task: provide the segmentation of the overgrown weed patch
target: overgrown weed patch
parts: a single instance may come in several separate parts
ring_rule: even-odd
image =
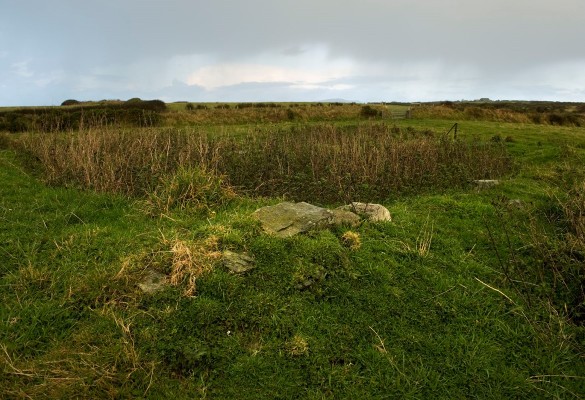
[[[511,172],[512,164],[502,144],[482,141],[456,141],[434,136],[432,132],[398,128],[381,123],[367,123],[343,128],[332,125],[295,126],[270,132],[253,132],[245,137],[211,136],[202,133],[173,129],[136,131],[102,130],[81,131],[64,137],[59,135],[27,136],[22,143],[22,148],[39,162],[47,182],[129,195],[148,195],[147,205],[155,212],[168,213],[170,208],[198,205],[203,209],[219,205],[231,196],[234,188],[242,193],[266,196],[285,196],[292,199],[325,203],[357,201],[382,201],[404,194],[413,194],[465,186],[474,179],[485,179],[499,177]]]

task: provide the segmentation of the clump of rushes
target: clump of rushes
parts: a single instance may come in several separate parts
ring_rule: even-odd
[[[147,214],[155,216],[168,214],[172,210],[187,210],[208,212],[211,208],[223,205],[235,197],[235,193],[222,177],[211,171],[208,171],[204,168],[199,168],[195,167],[191,168],[180,167],[176,173],[161,178],[160,183],[153,191],[147,193],[143,209]]]

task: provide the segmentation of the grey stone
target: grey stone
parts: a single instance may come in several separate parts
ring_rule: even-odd
[[[258,209],[252,215],[260,220],[262,226],[265,232],[278,237],[289,237],[315,229],[322,228],[329,226],[333,220],[333,213],[329,210],[303,202],[296,203],[288,202],[284,202],[273,206],[269,206]]]
[[[255,259],[245,254],[240,254],[227,250],[222,253],[223,258],[222,259],[223,263],[231,272],[236,273],[244,273],[251,270],[255,268]]]
[[[333,215],[333,219],[331,223],[333,225],[348,225],[354,227],[358,225],[361,221],[360,217],[356,214],[350,211],[345,210],[341,209],[335,209],[331,211]]]
[[[476,186],[477,191],[484,189],[486,189],[499,185],[500,181],[499,180],[487,179],[483,179],[479,180],[475,180],[473,181]]]
[[[350,211],[357,214],[366,219],[373,222],[392,221],[391,215],[388,209],[383,206],[379,204],[372,203],[368,203],[352,202],[351,204],[339,207],[338,210]]]
[[[145,275],[142,281],[138,283],[138,286],[144,293],[151,294],[155,293],[164,289],[167,284],[167,276],[156,271],[148,270]]]
[[[513,199],[508,201],[508,206],[509,208],[518,209],[523,209],[524,207],[524,203],[522,200],[518,199]]]

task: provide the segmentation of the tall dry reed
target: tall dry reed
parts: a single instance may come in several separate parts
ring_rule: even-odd
[[[103,192],[111,192],[132,195],[143,195],[156,187],[160,180],[175,172],[180,165],[188,165],[193,162],[197,165],[208,165],[210,170],[215,170],[217,161],[217,147],[203,135],[191,135],[183,131],[168,129],[126,129],[103,128],[85,130],[72,134],[60,134],[26,135],[21,142],[21,148],[31,155],[41,164],[46,181],[51,184],[76,186]]]
[[[324,124],[286,129],[268,134],[253,135],[244,142],[232,142],[233,148],[222,153],[221,172],[229,177],[231,184],[264,195],[284,195],[296,200],[315,200],[326,203],[353,200],[369,201],[386,199],[406,193],[417,193],[466,185],[472,180],[501,176],[510,170],[511,162],[502,146],[478,141],[472,142],[441,140],[428,132],[402,131],[387,124],[366,124],[345,128]]]
[[[285,196],[292,199],[331,203],[352,200],[381,200],[407,193],[416,193],[464,186],[474,179],[500,177],[511,169],[511,163],[502,144],[476,141],[452,141],[434,137],[431,132],[418,132],[412,129],[402,130],[387,124],[370,122],[344,128],[330,124],[299,125],[271,130],[251,128],[250,134],[242,136],[219,135],[211,136],[195,130],[165,129],[118,130],[114,129],[92,129],[66,135],[60,134],[28,135],[21,146],[42,165],[48,182],[63,185],[73,185],[89,189],[135,195],[151,193],[177,171],[195,168],[222,177],[239,191],[256,195]]]

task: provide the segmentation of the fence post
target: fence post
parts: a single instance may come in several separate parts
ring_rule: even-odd
[[[458,124],[459,123],[455,123],[450,129],[447,133],[446,136],[452,131],[454,131],[454,140],[458,139],[457,138]]]

